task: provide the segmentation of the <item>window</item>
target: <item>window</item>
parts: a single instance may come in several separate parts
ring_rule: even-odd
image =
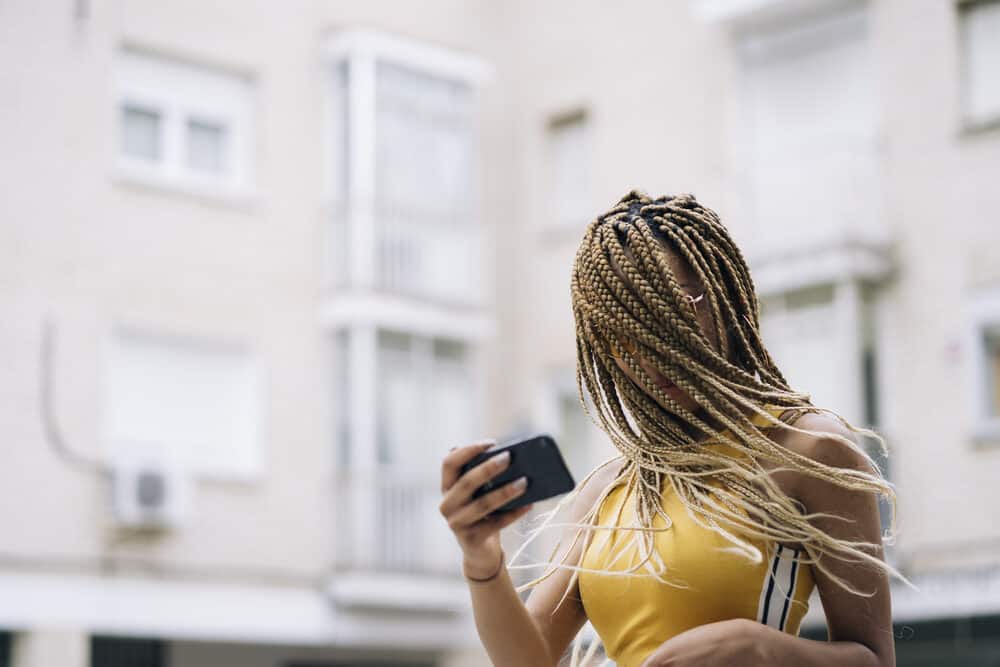
[[[988,419],[1000,419],[1000,324],[994,328],[983,332],[983,337],[986,366],[987,399],[985,413]]]
[[[478,436],[476,429],[478,422],[476,392],[470,352],[466,344],[446,339],[437,339],[391,331],[379,331],[377,343],[377,413],[379,417],[376,432],[376,457],[378,462],[411,472],[433,474],[440,462],[440,452],[451,445],[470,441]]]
[[[575,368],[553,368],[541,385],[540,401],[538,400],[539,411],[535,413],[532,424],[527,424],[523,430],[525,435],[540,430],[550,433],[554,438],[574,478],[578,482],[598,463],[612,456],[616,450],[610,447],[607,437],[588,415],[581,404],[576,382]],[[589,395],[584,391],[584,399],[591,415],[596,415],[596,410]]]
[[[596,427],[592,423],[580,403],[575,386],[565,386],[557,390],[557,403],[559,426],[557,435],[559,447],[574,478],[578,483],[590,470],[590,442],[594,440]]]
[[[758,250],[778,254],[838,239],[851,232],[861,239],[878,239],[883,227],[879,210],[879,163],[875,96],[867,33],[867,14],[863,8],[783,22],[779,27],[757,28],[740,33],[738,39],[741,85],[741,160],[752,241],[749,255]],[[801,212],[808,211],[807,222]]]
[[[249,351],[238,345],[210,341],[178,338],[133,331],[118,331],[111,339],[107,364],[105,430],[111,452],[139,448],[163,449],[197,473],[224,476],[245,477],[259,474],[261,466],[258,383],[254,360]]]
[[[1000,123],[1000,25],[1000,0],[972,0],[959,5],[964,121],[967,126],[974,127]]]
[[[972,408],[970,416],[973,430],[973,439],[977,444],[1000,445],[1000,290],[982,290],[974,293],[970,301],[969,326],[966,344],[970,350],[967,376],[969,381]]]
[[[227,197],[247,195],[252,187],[253,87],[251,79],[241,75],[126,49],[119,53],[116,104],[119,142],[117,163],[119,175],[124,179],[206,195]]]
[[[337,390],[340,401],[339,458],[343,473],[338,489],[337,520],[353,537],[338,548],[337,560],[346,567],[377,570],[453,572],[454,539],[437,510],[441,498],[433,481],[439,479],[441,460],[448,448],[481,437],[480,390],[472,345],[455,339],[396,330],[359,327],[335,336],[341,368]]]
[[[472,89],[466,82],[428,74],[406,67],[385,62],[376,62],[375,187],[377,206],[386,218],[400,217],[414,223],[435,220],[439,223],[460,223],[468,216],[476,185],[473,157]]]
[[[368,31],[344,31],[329,44],[332,74],[327,119],[327,187],[331,220],[327,261],[334,263],[327,272],[334,284],[467,305],[481,300],[480,235],[477,206],[479,188],[476,87],[482,68],[475,59],[431,46]]]
[[[336,447],[335,459],[339,467],[345,468],[351,464],[351,416],[350,351],[350,342],[348,330],[339,330],[333,335],[334,354],[334,367],[335,405],[334,428]]]
[[[187,165],[190,170],[212,174],[220,174],[226,172],[227,144],[227,128],[224,122],[212,122],[189,119],[187,125]]]
[[[1000,321],[982,325],[980,331],[978,357],[981,363],[981,380],[980,421],[982,425],[981,431],[984,436],[993,436],[1000,440]]]
[[[822,284],[798,289],[768,297],[762,300],[761,333],[765,346],[792,387],[809,392],[817,405],[836,406],[846,404],[846,392],[856,392],[862,388],[844,388],[841,359],[830,351],[839,349],[839,342],[836,329],[829,324],[835,320],[834,287],[830,284]]]
[[[548,128],[548,138],[551,166],[551,181],[550,192],[553,224],[571,226],[579,229],[589,220],[593,213],[590,200],[590,128],[587,114],[582,110],[552,118]]]
[[[124,105],[122,109],[122,152],[129,157],[152,162],[160,161],[162,152],[161,139],[162,134],[161,125],[161,114],[154,110],[145,109],[132,105]]]

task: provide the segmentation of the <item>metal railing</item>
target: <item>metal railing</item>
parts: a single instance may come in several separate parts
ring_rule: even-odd
[[[433,575],[460,576],[461,551],[439,510],[441,496],[438,480],[426,475],[379,467],[344,471],[336,477],[335,510],[336,526],[335,563],[338,570]]]
[[[481,232],[479,222],[473,216],[441,211],[420,210],[414,207],[378,201],[374,205],[372,248],[353,248],[349,217],[343,205],[331,205],[329,246],[327,252],[328,274],[334,287],[372,287],[380,292],[460,305],[478,305],[483,298]],[[350,258],[358,251],[373,261],[372,285],[356,285],[350,270]]]

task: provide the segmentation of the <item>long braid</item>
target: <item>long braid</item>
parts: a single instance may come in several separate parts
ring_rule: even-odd
[[[616,558],[635,545],[641,558],[625,572],[585,569],[581,564],[557,563],[543,575],[518,587],[519,592],[540,583],[562,566],[574,571],[570,588],[583,570],[618,576],[652,576],[665,584],[680,585],[661,576],[667,568],[654,547],[653,533],[669,529],[671,523],[662,506],[662,493],[669,484],[696,523],[723,536],[755,563],[763,559],[759,541],[800,543],[810,558],[806,560],[853,594],[866,595],[829,571],[822,556],[865,563],[906,581],[905,577],[875,555],[875,544],[835,539],[812,525],[801,504],[784,494],[755,456],[848,489],[879,494],[890,499],[893,511],[890,535],[895,529],[895,492],[870,456],[848,437],[825,433],[862,454],[877,474],[830,466],[778,445],[751,419],[756,416],[795,432],[813,434],[777,419],[766,408],[772,405],[796,412],[826,412],[834,415],[852,432],[876,439],[885,453],[885,439],[875,431],[852,426],[834,412],[813,405],[808,394],[791,388],[760,337],[760,306],[747,263],[718,216],[688,194],[654,199],[633,190],[588,225],[574,261],[570,285],[576,333],[577,389],[584,411],[609,437],[621,456],[604,463],[625,463],[576,526],[574,546],[584,534],[584,553],[593,533],[631,532]],[[699,322],[693,302],[675,278],[662,252],[665,245],[679,253],[702,285],[720,349],[714,349]],[[630,525],[597,525],[597,512],[603,500],[619,484],[634,492],[635,511]],[[657,385],[646,371],[651,366],[701,406],[706,419],[692,412]],[[513,561],[576,494],[565,495],[511,560]],[[704,445],[715,441],[725,444],[744,456],[734,457]],[[663,529],[652,526],[657,515],[666,521]],[[611,360],[615,355],[632,376]]]

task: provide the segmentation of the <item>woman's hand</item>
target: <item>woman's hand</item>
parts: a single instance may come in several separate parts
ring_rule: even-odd
[[[487,577],[496,572],[502,556],[499,535],[501,529],[513,523],[530,511],[532,504],[492,517],[488,514],[524,492],[526,487],[518,484],[517,479],[475,499],[470,498],[475,490],[500,473],[509,465],[509,456],[504,454],[493,456],[461,475],[461,466],[493,445],[493,441],[457,447],[444,457],[442,464],[441,489],[443,498],[439,508],[462,548],[464,559],[463,567],[467,576],[479,578]]]
[[[641,667],[728,667],[734,665],[758,665],[755,626],[760,625],[748,619],[732,619],[699,626],[677,635],[666,641],[643,662]]]

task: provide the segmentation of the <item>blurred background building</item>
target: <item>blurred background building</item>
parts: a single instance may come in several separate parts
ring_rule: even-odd
[[[857,423],[878,427],[893,449],[887,468],[899,492],[899,538],[889,555],[922,589],[894,591],[898,665],[1000,665],[1000,487],[1000,0],[670,0],[666,2],[304,1],[6,0],[0,7],[0,444],[0,667],[343,667],[489,665],[475,635],[456,544],[438,512],[440,460],[450,445],[540,428],[556,434],[577,479],[616,452],[583,415],[575,389],[569,267],[585,223],[635,186],[655,195],[688,191],[719,212],[747,257],[762,301],[764,339],[792,384]],[[821,601],[815,597],[804,634],[824,638]]]

